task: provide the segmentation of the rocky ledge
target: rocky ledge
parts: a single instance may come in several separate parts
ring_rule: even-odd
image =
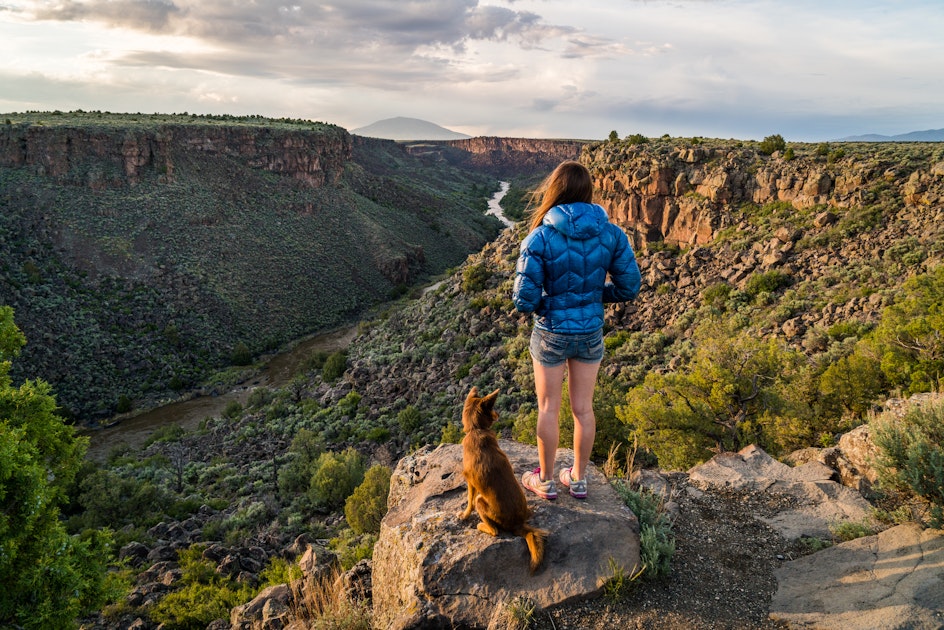
[[[453,443],[426,448],[401,460],[392,475],[388,508],[373,555],[374,626],[391,629],[476,627],[503,628],[506,605],[523,599],[542,609],[598,596],[615,572],[631,576],[640,570],[639,522],[596,468],[590,466],[591,492],[587,500],[578,500],[560,492],[556,501],[546,501],[528,493],[532,525],[550,531],[543,564],[533,576],[528,573],[528,553],[523,539],[505,533],[495,538],[476,530],[477,515],[461,522],[456,515],[465,508],[467,493],[462,471],[462,447]],[[537,448],[502,439],[500,443],[518,474],[538,467]],[[566,466],[573,460],[573,452],[564,448],[558,452],[559,465]]]

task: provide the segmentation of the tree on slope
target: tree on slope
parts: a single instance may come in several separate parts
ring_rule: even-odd
[[[85,607],[97,604],[103,592],[104,558],[109,538],[106,533],[92,532],[81,538],[69,536],[59,518],[59,508],[67,499],[66,492],[82,462],[87,440],[75,438],[73,430],[55,413],[56,403],[47,382],[27,380],[17,388],[9,376],[12,361],[25,343],[25,338],[13,322],[13,309],[0,305],[0,585],[0,627],[47,628],[66,628],[74,626],[76,617]]]
[[[925,273],[908,279],[902,287],[894,303],[883,311],[882,318],[870,341],[881,362],[881,368],[892,386],[900,388],[905,394],[932,391],[940,386],[944,375],[944,265],[940,265]]]
[[[800,356],[775,339],[764,339],[732,319],[711,318],[699,325],[693,336],[695,351],[689,366],[677,373],[649,373],[643,383],[628,392],[625,404],[617,409],[617,416],[633,430],[640,445],[654,452],[663,468],[685,469],[710,457],[712,452],[735,450],[754,442],[767,449],[778,450],[779,442],[790,441],[792,433],[801,429],[809,410],[791,394],[789,384],[800,368],[802,361]]]

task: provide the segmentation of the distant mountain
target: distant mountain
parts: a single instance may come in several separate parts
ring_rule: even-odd
[[[939,129],[935,130],[916,131],[897,135],[889,136],[877,134],[868,134],[841,138],[835,141],[856,142],[934,142],[944,141],[944,129]]]
[[[379,121],[361,128],[351,130],[352,134],[363,136],[401,141],[424,140],[453,140],[470,138],[471,136],[453,131],[430,122],[414,118],[396,117]]]

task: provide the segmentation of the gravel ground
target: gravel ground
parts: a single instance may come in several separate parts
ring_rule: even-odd
[[[670,575],[658,580],[633,583],[626,594],[618,600],[606,597],[536,612],[531,627],[543,630],[579,630],[655,629],[664,630],[739,629],[782,629],[788,626],[768,619],[769,602],[778,585],[772,571],[783,562],[802,554],[802,549],[797,543],[790,543],[756,517],[773,515],[787,507],[790,499],[778,496],[700,490],[688,486],[686,474],[672,476],[674,500],[680,505],[673,529],[677,544]]]

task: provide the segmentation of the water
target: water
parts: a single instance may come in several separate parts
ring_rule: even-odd
[[[329,353],[346,349],[357,333],[357,326],[350,326],[337,330],[303,339],[287,351],[276,355],[268,361],[261,373],[244,382],[235,385],[230,391],[214,396],[200,396],[187,400],[171,403],[122,421],[110,427],[87,433],[90,438],[88,457],[98,462],[105,461],[110,450],[123,444],[132,447],[141,447],[154,432],[166,425],[176,425],[188,430],[196,429],[204,418],[219,416],[232,400],[244,404],[255,387],[280,387],[286,385],[298,372],[303,363],[319,351]]]
[[[502,210],[500,203],[510,188],[510,183],[504,181],[500,183],[500,188],[488,202],[488,209],[486,215],[494,216],[500,220],[507,227],[511,227],[515,224],[505,216]]]
[[[511,227],[515,224],[503,213],[500,203],[509,190],[511,183],[502,181],[499,190],[495,192],[489,201],[485,215],[494,216],[500,220],[506,227]],[[421,295],[424,295],[435,290],[441,286],[444,281],[439,281],[424,288]]]

